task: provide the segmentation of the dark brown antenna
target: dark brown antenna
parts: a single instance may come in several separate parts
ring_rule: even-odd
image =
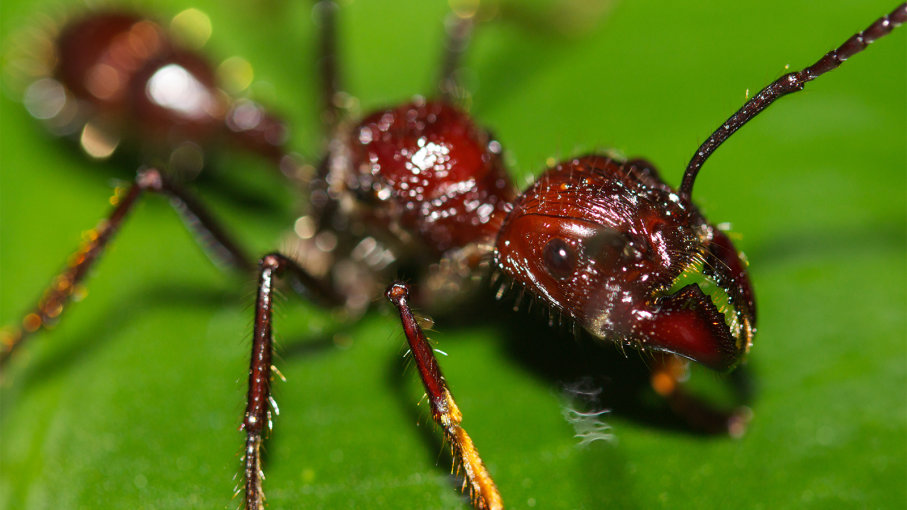
[[[679,194],[690,199],[695,179],[702,165],[715,150],[737,130],[782,96],[802,90],[807,82],[811,81],[821,75],[838,67],[847,59],[863,50],[874,41],[888,34],[894,29],[907,21],[907,2],[900,5],[889,14],[878,19],[863,31],[854,35],[839,47],[826,54],[814,64],[802,70],[784,75],[779,78],[763,89],[735,113],[700,146],[688,165],[679,188]]]

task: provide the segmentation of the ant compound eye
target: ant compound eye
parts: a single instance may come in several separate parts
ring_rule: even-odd
[[[641,260],[645,253],[639,244],[628,236],[615,229],[603,227],[585,243],[586,250],[594,256],[596,261],[604,267],[613,267],[618,264],[623,265]]]
[[[555,238],[548,242],[544,250],[544,260],[545,266],[549,274],[558,279],[563,279],[573,274],[576,262],[576,257],[573,250],[563,239]]]

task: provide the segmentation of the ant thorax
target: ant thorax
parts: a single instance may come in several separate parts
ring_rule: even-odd
[[[447,103],[417,99],[396,108],[376,111],[356,124],[340,125],[340,134],[331,145],[331,163],[323,180],[328,205],[320,208],[317,193],[313,193],[314,216],[318,225],[314,236],[331,240],[320,251],[334,251],[333,264],[319,264],[325,269],[332,267],[333,278],[361,289],[364,281],[375,280],[376,286],[366,285],[369,295],[381,290],[380,283],[411,267],[424,268],[413,277],[428,280],[420,295],[423,302],[447,302],[475,286],[465,282],[478,280],[495,238],[516,194],[502,162],[501,145],[487,131],[475,125],[466,113]],[[338,267],[337,262],[348,257],[358,269]]]

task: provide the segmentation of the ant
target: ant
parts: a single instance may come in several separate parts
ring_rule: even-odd
[[[559,250],[555,250],[555,253],[559,253],[560,251]],[[454,380],[456,380],[455,378]]]

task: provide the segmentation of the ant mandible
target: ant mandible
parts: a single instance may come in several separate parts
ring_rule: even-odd
[[[752,294],[743,266],[726,236],[706,222],[689,201],[697,167],[727,136],[779,96],[796,89],[784,89],[784,82],[776,82],[775,91],[757,95],[747,106],[757,105],[756,110],[729,120],[727,133],[719,132],[707,141],[688,169],[678,193],[663,184],[651,166],[642,161],[623,162],[593,156],[568,161],[548,171],[518,199],[500,166],[499,145],[452,106],[449,87],[442,86],[442,101],[417,102],[370,116],[355,127],[340,125],[337,107],[329,101],[325,113],[330,129],[356,135],[362,155],[336,137],[314,188],[326,197],[314,215],[317,230],[361,238],[356,229],[379,224],[391,240],[371,238],[373,270],[336,279],[356,282],[342,291],[318,278],[278,253],[263,257],[254,349],[259,353],[253,361],[245,428],[248,432],[246,501],[251,508],[261,505],[257,448],[268,412],[270,370],[270,278],[282,269],[317,298],[355,310],[364,305],[375,287],[361,285],[402,257],[401,247],[419,247],[455,264],[446,282],[459,276],[463,267],[473,270],[490,252],[500,274],[525,285],[530,293],[571,318],[595,336],[617,338],[629,345],[676,353],[718,369],[727,369],[740,360],[753,335],[755,318]],[[486,188],[462,186],[461,182],[441,178],[436,187],[448,187],[440,204],[412,198],[403,178],[414,169],[385,164],[377,177],[349,172],[363,160],[384,162],[382,148],[370,149],[375,140],[406,115],[414,115],[416,125],[433,116],[441,127],[467,134],[465,142],[483,141],[474,145],[489,174]],[[452,417],[455,408],[432,353],[407,307],[407,287],[395,283],[387,294],[398,307],[437,420],[445,423],[445,432],[462,455],[477,506],[496,507],[497,494],[463,431]],[[178,188],[171,188],[167,176],[146,170],[109,220],[111,233],[140,189],[169,192],[191,210],[218,252],[238,261],[247,260],[235,244]],[[585,220],[542,221],[558,215],[545,208],[570,209],[569,219],[601,210],[601,194],[615,196],[617,201],[642,202],[643,213],[620,216],[604,210],[590,223]],[[420,135],[413,138],[406,165],[459,153]],[[587,278],[605,278],[603,286],[617,285],[621,274],[635,273],[619,293],[592,294]],[[29,320],[45,323],[63,303],[53,293]],[[892,13],[893,24],[875,23],[867,32],[873,40],[904,21],[904,6]],[[77,263],[78,272],[66,278],[73,286],[84,274],[89,263]],[[99,253],[106,239],[101,234],[84,253]],[[671,380],[673,357],[655,370]],[[653,269],[649,254],[661,254],[664,267]],[[656,305],[658,310],[635,307],[622,309],[620,303]],[[464,190],[453,214],[447,211],[458,190]],[[814,65],[812,78],[837,65]],[[328,79],[325,97],[337,97],[337,88]],[[680,388],[673,380],[664,394],[671,399]],[[538,234],[539,238],[505,233],[521,229]],[[321,61],[331,62],[333,53],[328,42]],[[396,203],[399,210],[383,211],[378,203]],[[844,45],[842,54],[851,54],[863,48]],[[634,282],[647,282],[645,289],[634,290]],[[618,274],[604,274],[603,267],[618,269]],[[338,248],[328,253],[332,258],[345,250]],[[689,343],[678,344],[678,331]],[[323,26],[333,26],[326,13]],[[449,72],[441,84],[451,83]],[[59,292],[68,292],[65,286],[56,286]],[[531,191],[542,197],[533,201]]]

